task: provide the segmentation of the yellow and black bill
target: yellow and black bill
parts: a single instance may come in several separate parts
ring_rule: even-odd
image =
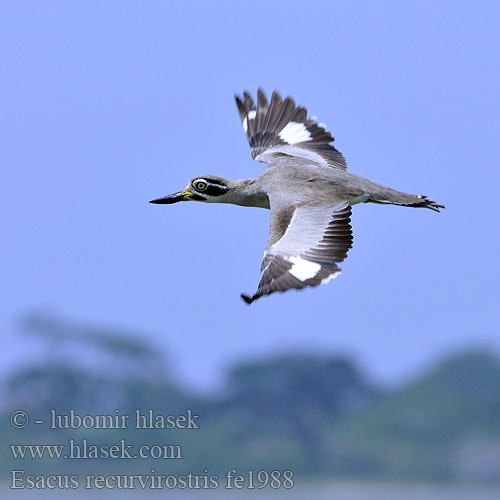
[[[187,188],[182,191],[156,199],[150,201],[150,203],[159,204],[171,204],[176,203],[182,201],[188,201],[193,200],[197,201],[200,197],[198,195],[194,194]]]

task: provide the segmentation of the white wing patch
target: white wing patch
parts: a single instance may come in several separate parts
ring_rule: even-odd
[[[321,284],[328,284],[331,280],[335,279],[338,275],[340,275],[342,271],[340,270],[330,275],[326,278],[322,280]]]
[[[256,110],[250,110],[245,118],[242,123],[243,127],[245,133],[247,133],[248,127],[248,120],[254,120],[256,116]]]
[[[315,277],[318,272],[321,268],[321,265],[316,263],[305,260],[300,257],[295,257],[293,256],[285,258],[294,264],[293,265],[289,272],[291,274],[301,281],[305,281],[314,277]]]
[[[284,141],[291,145],[299,143],[308,141],[311,139],[311,135],[303,123],[298,123],[292,121],[287,124],[281,131],[278,136]]]

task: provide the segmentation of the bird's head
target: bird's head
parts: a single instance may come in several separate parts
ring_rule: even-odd
[[[184,190],[167,196],[151,200],[150,203],[161,204],[171,204],[182,201],[195,201],[217,203],[223,202],[224,195],[226,195],[229,188],[227,180],[218,177],[207,175],[193,178]]]

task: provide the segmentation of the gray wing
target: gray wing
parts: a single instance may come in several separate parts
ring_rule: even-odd
[[[350,224],[351,209],[348,202],[339,202],[335,205],[328,205],[312,202],[306,202],[291,206],[280,206],[271,195],[271,229],[261,268],[261,279],[256,293],[251,297],[241,295],[246,302],[250,303],[262,296],[278,291],[285,291],[292,288],[297,289],[308,287],[315,287],[336,277],[341,271],[337,264],[343,261],[352,245],[352,232]]]
[[[257,106],[248,92],[244,92],[243,97],[235,96],[236,101],[243,127],[252,150],[253,159],[266,163],[270,167],[283,163],[286,159],[295,158],[315,164],[325,166],[346,169],[346,163],[343,155],[330,144],[335,140],[326,129],[326,125],[317,123],[315,117],[307,118],[307,109],[296,105],[292,98],[286,97],[283,101],[279,92],[274,91],[269,104],[263,90],[258,89]]]

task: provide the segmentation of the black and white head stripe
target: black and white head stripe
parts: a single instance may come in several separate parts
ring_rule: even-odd
[[[248,304],[264,295],[293,288],[300,289],[307,287],[315,287],[328,282],[339,275],[341,271],[337,264],[343,261],[352,245],[352,232],[350,224],[351,208],[346,202],[335,207],[316,206],[312,203],[293,207],[287,207],[271,212],[271,230],[262,265],[262,273],[257,292],[251,297],[241,295]]]
[[[213,176],[204,176],[195,178],[190,181],[190,187],[194,194],[207,195],[201,199],[205,199],[209,196],[212,197],[221,196],[227,192],[228,188],[223,179],[218,178]]]
[[[243,97],[237,96],[235,97],[243,127],[252,150],[252,154],[254,158],[271,166],[275,163],[277,158],[284,155],[293,156],[306,159],[311,162],[333,167],[346,168],[346,163],[341,153],[330,144],[335,140],[326,129],[326,125],[317,123],[315,116],[307,119],[307,109],[296,105],[292,98],[286,97],[283,101],[279,92],[274,91],[269,104],[263,91],[259,88],[257,96],[257,106],[248,92],[243,92]]]

